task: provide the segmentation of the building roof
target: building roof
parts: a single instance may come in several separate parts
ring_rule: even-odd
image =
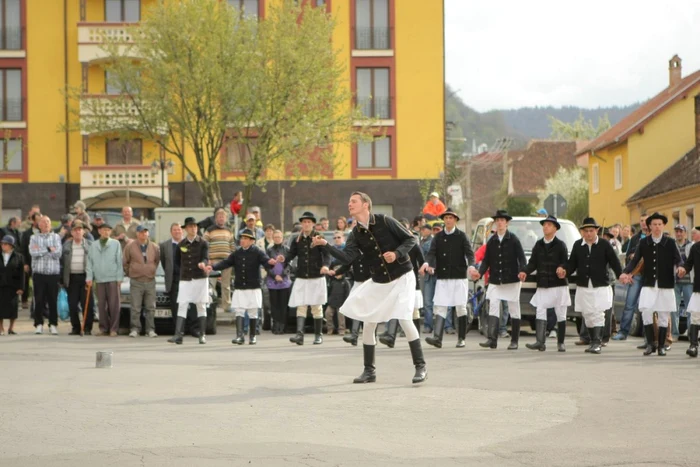
[[[687,97],[687,92],[700,83],[700,70],[680,80],[676,85],[668,87],[644,103],[624,118],[619,122],[576,153],[576,157],[593,151],[597,151],[609,146],[621,143],[627,140],[630,135],[642,129],[647,122],[674,103],[681,99]]]
[[[527,149],[518,154],[509,154],[512,176],[510,190],[510,195],[519,197],[530,196],[536,196],[536,189],[544,187],[546,180],[555,174],[560,167],[572,167],[576,165],[575,153],[577,148],[577,141],[532,140],[528,145]]]
[[[700,152],[697,147],[690,151],[663,172],[626,201],[626,205],[636,202],[673,191],[700,185]]]

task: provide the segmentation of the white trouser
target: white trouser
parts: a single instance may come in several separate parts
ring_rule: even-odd
[[[435,305],[434,308],[434,314],[441,316],[445,320],[447,316],[448,307],[444,306],[439,306]],[[467,315],[467,309],[466,305],[457,305],[455,307],[456,313],[458,317],[465,316]]]
[[[568,306],[561,306],[559,307],[554,307],[557,318],[557,322],[566,321]],[[548,308],[542,308],[538,307],[536,310],[536,320],[547,320],[547,312]]]
[[[189,306],[189,303],[185,302],[186,303],[178,303],[178,312],[176,316],[186,318]],[[197,315],[199,317],[206,317],[207,315],[206,308],[204,303],[196,303]]]
[[[667,328],[669,324],[670,312],[658,311],[660,312],[656,312],[658,316],[658,320],[657,323],[659,327]],[[642,317],[644,325],[649,325],[653,324],[653,317],[654,311],[642,311]]]
[[[520,301],[505,301],[508,305],[508,311],[510,315],[511,319],[521,319],[520,305]],[[500,300],[489,300],[489,316],[493,316],[500,317]]]
[[[583,311],[582,315],[587,328],[599,327],[603,327],[605,324],[605,310],[601,310],[597,311]]]
[[[311,312],[314,319],[323,319],[323,314],[322,305],[311,305]],[[306,317],[308,305],[302,306],[297,306],[297,312],[296,317]]]
[[[235,316],[238,317],[244,317],[247,310],[249,319],[257,319],[258,315],[258,309],[256,308],[251,308],[247,309],[243,308],[237,308],[233,311],[235,311]]]
[[[694,313],[690,313],[691,317],[691,325],[700,325],[700,312],[692,312]]]
[[[363,323],[362,341],[364,345],[376,345],[375,331],[378,323],[366,323]],[[406,335],[407,341],[412,342],[420,337],[417,329],[412,320],[399,320],[399,324]]]

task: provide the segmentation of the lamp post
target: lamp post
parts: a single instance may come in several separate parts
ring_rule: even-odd
[[[164,175],[166,170],[170,171],[174,167],[174,163],[169,159],[164,159],[162,158],[158,160],[154,160],[151,166],[153,175],[160,171],[161,177],[161,206],[165,206],[164,193]]]

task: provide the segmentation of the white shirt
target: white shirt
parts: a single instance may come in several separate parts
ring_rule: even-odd
[[[11,253],[3,253],[3,258],[4,264],[6,267],[9,262],[11,255]]]
[[[82,243],[78,244],[74,242],[72,246],[71,262],[70,269],[70,273],[75,274],[81,274],[85,273],[85,252]]]
[[[456,227],[455,227],[451,230],[445,229],[444,231],[446,235],[450,235],[454,233],[456,231]]]
[[[546,237],[543,237],[543,240],[545,244],[547,244],[551,243],[554,239],[555,238],[554,236],[550,239],[548,241]]]

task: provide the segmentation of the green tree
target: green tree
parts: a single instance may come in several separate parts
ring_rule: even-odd
[[[545,186],[540,190],[538,190],[538,198],[540,206],[550,194],[556,193],[563,196],[567,201],[567,210],[565,217],[575,222],[579,222],[588,215],[588,182],[587,171],[580,167],[565,168],[560,167],[556,173],[545,182]]]
[[[121,139],[140,138],[152,140],[179,161],[200,189],[204,206],[223,205],[219,184],[221,168],[244,172],[245,200],[249,203],[253,185],[263,186],[272,172],[286,171],[295,176],[320,174],[323,169],[335,165],[337,145],[367,137],[369,121],[361,119],[356,109],[352,108],[349,87],[342,79],[344,69],[330,40],[335,22],[320,8],[301,7],[291,0],[272,4],[263,21],[243,16],[240,11],[219,0],[181,0],[177,2],[161,1],[145,13],[143,22],[127,30],[133,44],[104,38],[103,45],[108,65],[110,85],[122,93],[109,99],[81,98],[81,90],[68,90],[73,116],[69,130],[80,130],[90,133],[116,133]],[[220,154],[227,152],[236,156],[221,163]],[[353,126],[359,120],[363,125]]]
[[[574,140],[592,140],[612,127],[607,114],[599,118],[596,127],[591,120],[585,119],[583,113],[579,113],[578,119],[570,123],[562,121],[551,116],[548,117],[550,122],[551,131],[551,138],[555,140],[564,140],[569,141]]]

